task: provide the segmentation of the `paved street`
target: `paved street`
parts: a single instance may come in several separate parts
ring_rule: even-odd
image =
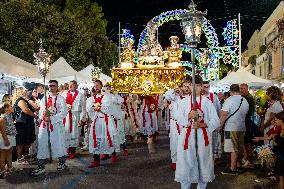
[[[170,161],[169,140],[165,133],[162,131],[157,143],[146,146],[140,141],[129,145],[129,156],[127,157],[120,156],[117,164],[113,165],[109,160],[102,162],[103,165],[94,169],[90,169],[86,168],[91,160],[89,153],[81,153],[76,159],[67,162],[68,169],[60,173],[56,172],[56,162],[47,165],[46,175],[35,177],[30,176],[30,172],[36,166],[25,166],[22,171],[16,166],[17,170],[5,180],[0,180],[0,188],[10,189],[39,189],[43,188],[62,189],[87,189],[91,188],[98,189],[179,189],[179,184],[174,181],[174,172],[169,169]],[[255,171],[248,171],[238,176],[228,176],[220,175],[220,171],[226,165],[221,165],[221,167],[216,168],[216,180],[212,183],[209,184],[208,189],[229,189],[276,189],[278,185],[272,183],[264,177],[265,172],[263,170],[259,169]]]

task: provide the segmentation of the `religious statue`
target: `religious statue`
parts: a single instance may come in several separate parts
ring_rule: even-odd
[[[179,39],[177,36],[172,36],[169,38],[171,45],[171,46],[167,48],[167,50],[165,54],[165,58],[169,60],[168,61],[166,65],[168,67],[179,67],[180,65],[180,60],[182,57],[182,52],[178,43]]]
[[[158,65],[162,66],[164,65],[163,58],[163,50],[161,46],[155,38],[155,34],[153,33],[152,32],[149,36],[149,40],[146,44],[142,46],[141,53],[141,57],[140,55],[139,60],[140,60],[137,66],[140,67],[144,66],[145,65],[158,66]]]
[[[126,43],[125,41],[125,48],[121,54],[121,68],[133,68],[134,66],[134,64],[135,52],[133,48],[134,40],[130,39],[127,39]]]

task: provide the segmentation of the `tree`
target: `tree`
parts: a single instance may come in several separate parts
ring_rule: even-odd
[[[60,56],[64,57],[67,61],[74,69],[79,70],[87,66],[92,61],[95,65],[103,62],[103,72],[109,73],[109,70],[112,66],[112,62],[117,62],[118,58],[115,60],[117,52],[115,45],[109,41],[105,36],[106,21],[99,21],[102,15],[99,12],[96,21],[90,21],[90,19],[80,17],[77,15],[77,11],[65,10],[62,11],[60,6],[54,2],[62,3],[62,0],[44,0],[40,1],[32,0],[14,0],[0,3],[0,48],[1,48],[18,57],[29,62],[33,63],[33,54],[39,47],[38,42],[41,37],[44,42],[44,47],[48,53],[52,54],[53,61],[57,60]],[[102,10],[100,8],[97,12],[95,5],[90,4],[93,11],[87,15],[94,15]],[[91,29],[99,26],[95,31]],[[98,59],[97,52],[101,53]]]

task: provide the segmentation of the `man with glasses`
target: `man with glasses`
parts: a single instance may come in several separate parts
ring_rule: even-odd
[[[203,84],[203,95],[209,99],[213,104],[217,112],[218,116],[220,115],[221,105],[218,96],[216,95],[212,92],[210,92],[210,86],[209,81],[204,81]],[[214,156],[215,163],[217,163],[216,160],[221,158],[222,153],[221,136],[221,135],[217,130],[213,132],[212,137],[213,152]]]
[[[69,86],[69,90],[65,90],[62,94],[62,95],[66,100],[67,105],[68,109],[68,113],[66,118],[64,118],[63,123],[65,127],[66,135],[66,141],[68,149],[67,152],[69,155],[69,159],[74,159],[75,157],[76,149],[79,145],[80,130],[79,127],[81,127],[86,118],[85,114],[85,104],[84,95],[77,90],[78,86],[77,82],[74,80],[70,82]]]
[[[45,165],[46,159],[50,158],[49,150],[48,132],[47,129],[48,127],[50,132],[51,156],[53,158],[58,158],[59,160],[57,170],[60,171],[64,170],[66,168],[65,164],[66,158],[65,156],[66,154],[65,133],[63,124],[63,120],[67,114],[67,106],[64,98],[57,93],[58,89],[58,82],[55,80],[49,80],[49,92],[47,97],[47,103],[45,107],[45,98],[41,99],[39,116],[40,120],[38,136],[38,149],[37,156],[38,160],[37,167],[32,173],[34,176],[39,175],[45,173]]]

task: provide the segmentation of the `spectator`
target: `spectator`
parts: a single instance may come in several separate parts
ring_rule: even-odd
[[[272,133],[270,131],[270,129],[272,129],[275,127],[272,125],[272,121],[274,118],[275,114],[279,113],[279,112],[283,111],[283,108],[280,102],[281,102],[281,99],[282,95],[281,91],[278,87],[274,86],[272,86],[268,88],[266,92],[267,100],[269,107],[266,112],[265,115],[264,122],[261,127],[261,131],[262,129],[264,132],[264,136],[268,136],[268,133]],[[266,141],[265,140],[265,144],[267,144],[270,142]],[[276,134],[275,132],[274,134]]]
[[[15,123],[16,128],[17,132],[16,137],[16,146],[18,158],[18,163],[21,164],[28,164],[26,160],[25,159],[25,154],[29,149],[31,145],[35,140],[36,139],[35,130],[35,125],[34,118],[38,118],[37,117],[32,106],[28,103],[27,98],[27,94],[26,90],[22,87],[18,87],[15,91],[13,95],[13,100]]]
[[[7,102],[0,104],[0,172],[0,177],[2,177],[12,171],[12,147],[16,145],[15,139],[15,135],[16,133],[15,128],[11,114],[13,110],[11,103]],[[7,169],[5,169],[5,165],[7,165]]]
[[[238,84],[234,84],[230,86],[230,96],[224,103],[221,112],[221,129],[224,128],[224,151],[231,153],[231,162],[230,169],[222,172],[222,174],[237,174],[241,165],[244,143],[244,135],[246,130],[245,121],[246,114],[248,113],[249,107],[247,100],[240,95],[240,89]]]
[[[243,98],[244,97],[246,99],[249,105],[249,110],[247,115],[246,116],[245,120],[246,130],[244,140],[244,149],[245,151],[244,156],[243,167],[249,168],[253,168],[254,167],[253,163],[253,159],[252,142],[253,142],[252,139],[254,138],[254,134],[256,131],[252,130],[257,128],[253,127],[254,121],[253,123],[253,118],[255,110],[255,104],[253,96],[249,93],[248,89],[248,85],[243,83],[243,84],[240,85],[240,92]]]
[[[41,100],[43,98],[44,94],[44,86],[42,84],[38,84],[36,87],[36,90],[38,95],[37,99]]]

